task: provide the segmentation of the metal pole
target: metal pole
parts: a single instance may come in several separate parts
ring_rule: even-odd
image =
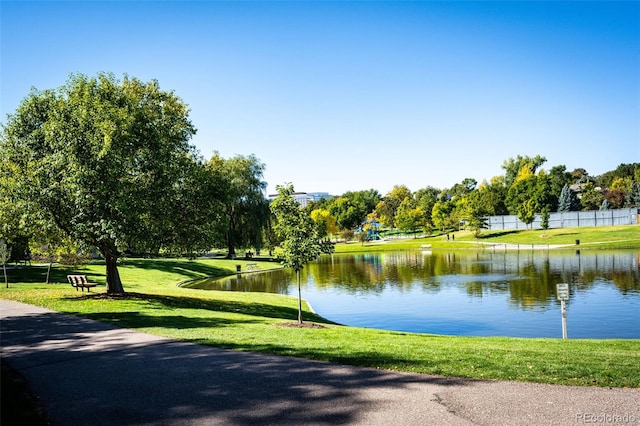
[[[561,301],[562,321],[562,337],[563,339],[567,339],[567,315],[565,301],[563,298]]]

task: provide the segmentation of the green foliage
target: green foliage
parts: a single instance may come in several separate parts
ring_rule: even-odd
[[[483,201],[484,197],[490,193],[486,191],[476,191],[470,192],[459,204],[459,208],[462,212],[462,217],[466,222],[466,227],[471,230],[475,237],[478,238],[482,230],[488,228],[487,222],[487,218],[489,211],[489,206]]]
[[[519,174],[522,172],[523,168],[526,168],[530,174],[535,174],[536,170],[546,162],[546,158],[539,155],[533,158],[518,155],[515,159],[511,158],[503,162],[502,167],[505,171],[505,183],[507,187],[510,187],[516,180]]]
[[[400,207],[404,200],[408,199],[412,201],[413,197],[411,192],[405,185],[395,185],[391,191],[385,195],[384,199],[377,204],[375,210],[382,223],[389,227],[398,227],[396,220],[396,215]]]
[[[302,305],[300,277],[300,272],[307,263],[314,260],[323,253],[330,253],[333,249],[333,245],[322,241],[318,233],[316,224],[294,199],[294,189],[292,184],[277,187],[278,195],[270,206],[276,221],[274,229],[281,241],[280,245],[282,262],[284,266],[296,272],[298,282],[299,308],[298,322],[302,323]]]
[[[549,227],[550,211],[550,207],[549,206],[545,206],[542,211],[541,216],[541,228],[545,230],[547,230]]]
[[[523,172],[509,189],[507,193],[506,204],[511,214],[516,214],[521,221],[528,225],[532,223],[536,213],[540,212],[544,206],[553,204],[550,192],[551,181],[548,175],[542,172],[536,175],[529,173],[529,168],[523,167]]]
[[[598,210],[601,206],[604,200],[604,195],[602,191],[598,188],[591,182],[589,182],[584,185],[581,195],[580,202],[583,210],[587,211],[592,210]]]
[[[337,222],[335,217],[331,215],[329,211],[324,209],[316,209],[311,211],[310,216],[316,224],[317,230],[320,237],[323,238],[329,235],[332,235],[338,232]]]
[[[217,152],[207,165],[215,186],[213,197],[220,199],[220,203],[223,214],[215,218],[210,218],[210,222],[214,223],[217,228],[217,234],[225,243],[229,257],[234,257],[238,247],[262,249],[263,243],[263,231],[267,225],[270,213],[265,194],[267,184],[263,180],[265,166],[255,155],[243,156],[238,155],[229,159],[223,159]]]
[[[417,190],[414,194],[414,197],[416,202],[416,206],[422,209],[425,215],[425,223],[427,227],[431,227],[433,225],[432,214],[433,207],[437,201],[437,197],[440,191],[438,189],[431,187],[428,187]]]
[[[558,203],[558,212],[563,212],[576,211],[580,210],[580,202],[577,195],[574,191],[570,189],[569,185],[565,184],[560,195]]]
[[[277,186],[278,196],[271,204],[270,208],[274,215],[276,220],[274,228],[281,241],[282,257],[282,264],[298,273],[309,261],[315,260],[321,254],[320,239],[314,222],[295,200],[293,196],[294,192],[293,185],[288,184],[283,186]]]
[[[457,227],[458,219],[454,214],[455,204],[452,200],[447,200],[442,198],[434,204],[432,212],[432,220],[435,227],[444,232],[448,229],[451,229]]]
[[[407,198],[401,203],[396,215],[396,222],[398,228],[404,231],[413,233],[426,226],[425,215],[424,211],[419,207],[412,207],[413,203],[411,199]]]
[[[622,163],[615,170],[607,172],[596,178],[596,185],[606,189],[610,188],[615,180],[619,178],[630,178],[636,182],[640,182],[640,163],[636,163],[626,164]]]
[[[33,91],[22,102],[15,113],[8,116],[7,124],[3,128],[0,155],[9,165],[9,181],[14,182],[19,199],[32,207],[28,212],[38,212],[38,219],[52,224],[73,239],[97,248],[106,260],[108,289],[112,292],[124,292],[117,268],[117,258],[123,250],[155,251],[174,236],[176,230],[188,225],[191,234],[198,228],[183,217],[185,209],[189,213],[199,210],[202,206],[189,206],[178,202],[185,187],[181,183],[188,182],[196,160],[195,148],[187,143],[195,131],[188,117],[188,107],[171,92],[161,91],[156,80],[146,83],[126,76],[120,82],[111,74],[101,74],[91,78],[80,74],[70,76],[66,85],[55,90]]]
[[[635,182],[634,181],[633,186],[631,192],[628,197],[630,207],[635,207],[640,208],[640,180],[639,180]]]
[[[367,214],[372,212],[381,198],[378,192],[373,189],[363,191],[350,191],[345,193],[340,196],[327,201],[328,205],[327,208],[332,216],[336,217],[336,223],[341,230],[356,229],[365,221]]]

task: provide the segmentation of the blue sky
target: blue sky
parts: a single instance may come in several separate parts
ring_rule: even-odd
[[[594,176],[616,168],[621,163],[640,162],[640,2],[231,2],[197,1],[54,2],[1,1],[1,115],[3,123],[33,87],[44,89],[62,86],[70,73],[114,72],[119,78],[125,73],[143,80],[157,79],[164,90],[172,90],[191,107],[191,118],[198,132],[192,141],[206,159],[217,150],[225,157],[254,154],[266,165],[265,179],[272,193],[278,183],[292,182],[298,191],[325,191],[333,194],[373,188],[384,194],[398,183],[415,190],[428,186],[445,189],[469,177],[481,181],[503,173],[502,161],[518,155],[545,156],[547,169],[564,163],[570,171],[581,166]]]

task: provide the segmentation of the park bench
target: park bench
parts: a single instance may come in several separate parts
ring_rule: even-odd
[[[67,275],[68,280],[70,284],[78,290],[79,287],[83,292],[86,287],[89,293],[91,287],[95,287],[98,285],[95,283],[91,283],[87,281],[86,275]]]

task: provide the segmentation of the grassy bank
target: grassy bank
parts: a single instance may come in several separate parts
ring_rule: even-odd
[[[625,226],[597,227],[565,228],[542,230],[483,231],[478,239],[470,231],[450,232],[448,240],[446,234],[434,234],[429,236],[397,238],[392,238],[381,241],[373,241],[362,244],[358,242],[340,243],[336,245],[336,252],[341,253],[369,251],[416,250],[429,246],[434,249],[447,249],[451,250],[466,249],[485,249],[500,248],[506,245],[511,249],[519,248],[523,250],[532,249],[538,250],[545,249],[576,249],[587,250],[621,248],[640,248],[640,225],[629,225]],[[576,245],[578,239],[580,244]]]
[[[10,289],[1,288],[0,297],[37,305],[150,333],[198,343],[239,350],[294,356],[383,369],[485,379],[514,380],[588,386],[640,387],[640,340],[574,340],[462,337],[403,333],[334,325],[306,310],[304,320],[322,326],[302,328],[288,326],[297,319],[297,302],[295,298],[271,294],[206,291],[178,288],[176,284],[187,279],[235,273],[236,261],[214,260],[182,261],[178,260],[129,260],[119,268],[127,293],[125,297],[108,297],[102,286],[90,294],[78,292],[66,283],[66,274],[71,272],[87,274],[91,280],[104,285],[104,266],[96,263],[75,268],[55,268],[52,280],[55,284],[43,284],[46,269],[43,265],[10,270]],[[260,269],[279,266],[274,263],[260,262]]]

